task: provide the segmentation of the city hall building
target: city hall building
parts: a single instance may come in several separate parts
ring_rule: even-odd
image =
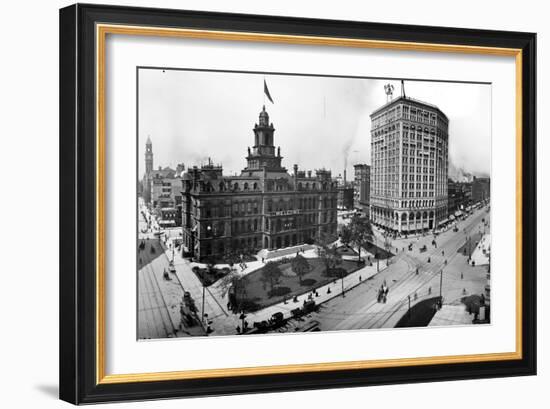
[[[314,174],[300,170],[294,164],[292,175],[282,165],[280,147],[276,149],[274,143],[274,129],[264,106],[254,127],[254,144],[246,156],[247,165],[238,176],[223,175],[223,167],[210,162],[199,167],[188,168],[183,178],[182,220],[183,238],[186,249],[199,259],[209,256],[221,256],[230,253],[256,252],[263,248],[272,249],[287,247],[308,242],[322,234],[337,235],[337,188],[329,170],[319,169]]]
[[[449,121],[445,114],[437,107],[402,95],[390,101],[371,114],[371,155],[370,216],[372,223],[387,230],[405,234],[433,230],[447,221],[448,143],[448,133]]]

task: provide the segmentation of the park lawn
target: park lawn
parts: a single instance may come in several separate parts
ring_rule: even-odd
[[[150,263],[155,259],[159,257],[164,255],[164,249],[161,243],[158,239],[139,239],[137,245],[138,243],[138,261],[137,259],[138,269],[140,269]],[[142,241],[144,244],[144,248],[140,250],[139,245]]]
[[[430,322],[433,318],[437,310],[433,307],[438,301],[440,297],[433,297],[428,299],[421,301],[412,307],[410,311],[410,314],[406,311],[395,327],[398,328],[423,327],[428,326]]]
[[[341,274],[337,273],[337,276],[330,276],[325,273],[325,266],[324,261],[320,258],[307,258],[310,265],[310,271],[302,277],[302,285],[299,278],[293,274],[290,261],[279,265],[280,270],[283,274],[274,286],[277,295],[270,294],[271,286],[269,282],[265,282],[262,275],[263,268],[246,275],[245,283],[244,300],[238,300],[245,311],[250,312],[259,310],[288,299],[291,303],[294,296],[309,292],[324,285],[339,279]],[[345,276],[363,267],[365,264],[359,264],[355,261],[345,260],[337,267],[345,270]],[[331,291],[338,291],[336,287]]]
[[[471,239],[470,245],[466,240],[466,237],[464,238],[465,242],[457,251],[457,252],[467,256],[468,254],[469,249],[473,255],[474,250],[476,249],[477,245],[483,236],[484,235],[478,232],[476,232],[470,235]]]

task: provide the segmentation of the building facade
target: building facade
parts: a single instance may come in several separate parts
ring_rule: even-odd
[[[372,223],[387,230],[406,234],[435,229],[447,219],[448,146],[448,131],[449,121],[445,114],[436,106],[403,96],[392,100],[371,114],[371,157],[370,216]]]
[[[210,162],[200,167],[192,167],[185,173],[182,206],[183,243],[189,253],[199,260],[209,256],[222,257],[227,254],[254,253],[263,248],[272,249],[296,245],[311,241],[323,234],[336,236],[337,222],[337,187],[328,170],[320,169],[315,173],[302,171],[294,164],[292,175],[282,165],[280,147],[276,149],[274,143],[274,128],[264,107],[259,116],[259,121],[254,127],[254,144],[246,156],[247,165],[238,176],[223,176],[223,167]]]
[[[468,182],[459,182],[449,179],[448,184],[448,214],[449,216],[459,211],[462,211],[472,204],[471,196],[472,188],[472,184]]]
[[[489,200],[490,196],[490,178],[484,177],[476,177],[474,176],[472,184],[472,200],[474,204],[476,203],[485,202]]]
[[[338,210],[353,210],[354,206],[354,188],[350,183],[345,185],[341,185],[337,187],[338,192],[337,197],[337,206]]]
[[[354,167],[355,174],[354,175],[354,207],[358,210],[362,211],[368,217],[369,213],[370,195],[370,166],[365,164],[355,164]]]

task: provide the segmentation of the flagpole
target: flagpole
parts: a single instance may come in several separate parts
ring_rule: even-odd
[[[265,85],[266,83],[265,78],[265,74],[263,77],[264,83],[263,98],[263,106],[265,106],[265,95],[266,97],[265,89]]]

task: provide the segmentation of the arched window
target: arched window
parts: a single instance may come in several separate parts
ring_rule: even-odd
[[[245,182],[244,185],[244,190],[248,190],[249,187],[247,182]]]
[[[225,186],[223,182],[220,182],[219,185],[219,191],[223,191],[225,190]]]
[[[237,191],[238,189],[239,191],[239,187],[238,183],[235,182],[233,185],[233,189]]]
[[[258,189],[258,184],[255,182],[253,185],[253,189],[256,190]]]

